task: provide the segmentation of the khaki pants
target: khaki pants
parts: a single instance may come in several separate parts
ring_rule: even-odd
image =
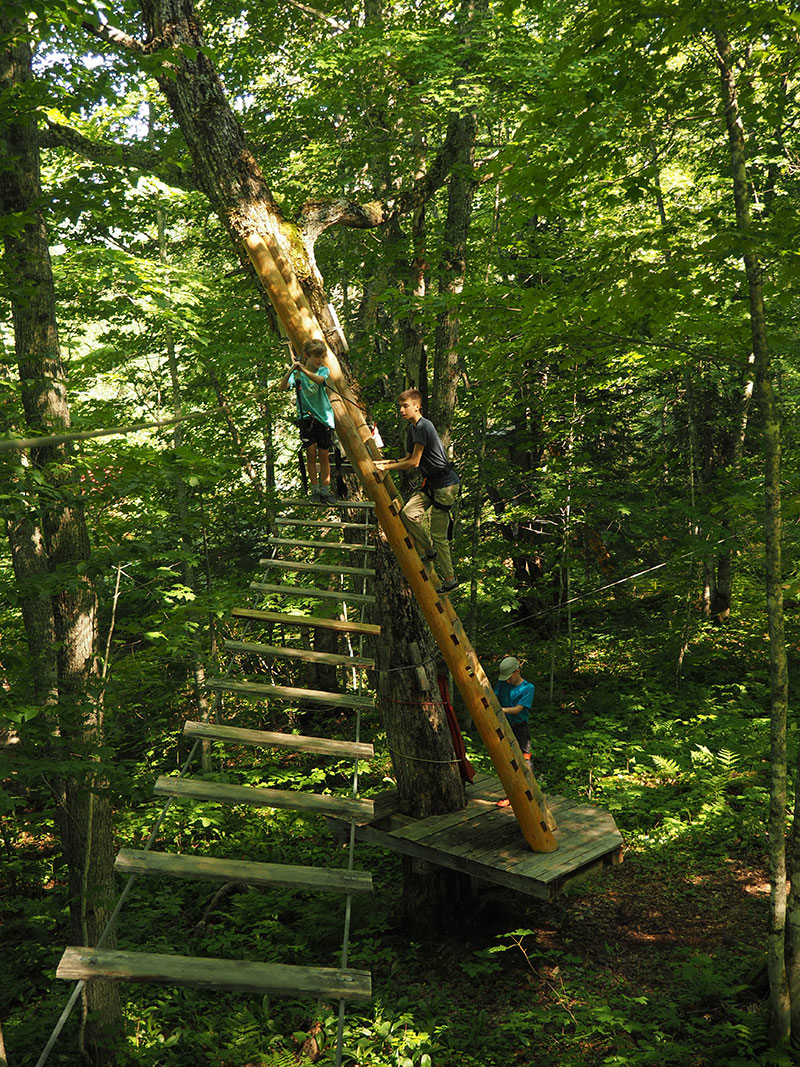
[[[453,579],[454,571],[447,534],[451,512],[444,508],[434,507],[430,497],[422,491],[417,491],[409,499],[402,510],[401,517],[407,529],[415,541],[421,556],[435,548],[437,574],[441,580]],[[435,500],[449,508],[455,503],[461,486],[457,483],[434,491]],[[430,537],[425,527],[424,519],[430,511]]]

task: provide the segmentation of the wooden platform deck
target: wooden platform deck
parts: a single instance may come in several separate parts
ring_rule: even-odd
[[[490,774],[478,774],[466,790],[468,801],[466,808],[459,812],[416,820],[398,812],[396,790],[374,796],[375,818],[371,823],[355,828],[359,839],[545,900],[552,899],[569,886],[605,866],[621,863],[623,841],[611,814],[591,805],[548,794],[547,800],[559,824],[555,834],[559,847],[554,853],[533,853],[523,838],[511,809],[497,809],[496,802],[504,796],[500,781]]]

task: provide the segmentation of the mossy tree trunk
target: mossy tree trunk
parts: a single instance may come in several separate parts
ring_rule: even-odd
[[[96,592],[84,566],[90,555],[89,540],[74,469],[64,445],[31,450],[30,465],[35,468],[42,491],[35,496],[36,514],[20,515],[10,532],[17,576],[27,579],[28,610],[24,614],[33,659],[46,670],[37,695],[54,707],[48,721],[52,749],[69,769],[55,786],[57,801],[56,817],[68,870],[71,937],[75,944],[95,945],[108,919],[115,889],[113,872],[114,848],[110,799],[97,755],[103,738],[96,657]],[[6,273],[18,283],[11,294],[16,352],[28,436],[68,429],[70,421],[65,374],[58,343],[54,289],[45,222],[42,215],[38,141],[29,45],[24,8],[6,5],[0,9],[0,92],[17,103],[15,120],[0,127],[3,166],[0,172],[0,214],[18,217],[24,225],[6,230],[4,245]],[[84,988],[81,1046],[85,1060],[95,1065],[111,1064],[121,1028],[119,993],[114,983],[94,982]],[[47,562],[49,608],[34,587]]]

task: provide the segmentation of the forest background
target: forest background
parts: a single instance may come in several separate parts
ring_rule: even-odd
[[[2,440],[67,427],[79,432],[200,413],[178,425],[88,440],[51,455],[40,449],[1,452],[7,542],[0,563],[2,629],[3,1029],[10,1067],[34,1064],[67,995],[52,974],[69,933],[64,806],[87,761],[113,810],[112,834],[121,844],[144,840],[153,824],[152,779],[179,764],[181,723],[197,713],[196,680],[213,665],[228,610],[245,596],[281,498],[299,484],[289,406],[272,390],[287,357],[266,301],[197,180],[197,158],[167,105],[163,86],[202,59],[214,67],[283,217],[303,224],[349,345],[353,373],[393,455],[401,446],[392,397],[411,380],[419,385],[464,477],[455,555],[463,584],[458,607],[488,671],[511,651],[537,686],[535,763],[547,792],[589,798],[615,813],[628,849],[624,867],[546,907],[484,889],[458,932],[418,941],[398,921],[400,861],[370,848],[360,860],[376,873],[377,895],[355,918],[352,964],[372,967],[375,1003],[348,1013],[348,1063],[405,1065],[786,1063],[797,1011],[791,868],[798,863],[791,825],[795,724],[786,718],[788,673],[798,636],[790,607],[798,601],[798,553],[780,529],[796,525],[798,14],[796,4],[494,4],[239,5],[196,3],[205,41],[142,50],[146,26],[189,4],[6,4],[0,25],[4,58],[24,39],[32,48],[32,79],[20,79],[4,60],[0,117],[5,131],[36,123],[43,191],[21,210],[10,195],[20,157],[6,147],[2,169]],[[122,1047],[90,1046],[95,1063],[331,1063],[332,1014],[325,1006],[124,987]],[[330,964],[339,918],[309,902],[242,892],[207,910],[212,894],[140,888],[120,920],[120,945],[147,939],[154,949],[290,960],[303,953]],[[169,816],[161,838],[203,852],[224,845],[253,859],[336,855],[321,825],[280,812],[257,817],[204,805]],[[53,701],[63,736],[77,701],[60,662],[49,690],[25,609],[87,596],[96,596],[94,666],[81,681],[94,709],[66,750],[53,742]],[[44,274],[45,254],[20,256],[19,241],[34,217],[46,223],[69,411],[49,420],[30,405],[32,375],[20,357],[21,324]],[[43,570],[20,572],[19,534],[32,517],[44,517]],[[85,514],[86,550],[59,558],[54,513]],[[394,777],[384,732],[374,725],[378,757],[361,784],[376,793]],[[283,783],[329,785],[337,775],[298,763],[270,767]],[[85,1033],[74,1020],[49,1062],[77,1064]]]

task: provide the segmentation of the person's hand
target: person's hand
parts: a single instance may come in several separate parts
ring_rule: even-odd
[[[383,471],[387,469],[387,465],[392,461],[386,460],[376,460],[375,465],[376,469]]]

